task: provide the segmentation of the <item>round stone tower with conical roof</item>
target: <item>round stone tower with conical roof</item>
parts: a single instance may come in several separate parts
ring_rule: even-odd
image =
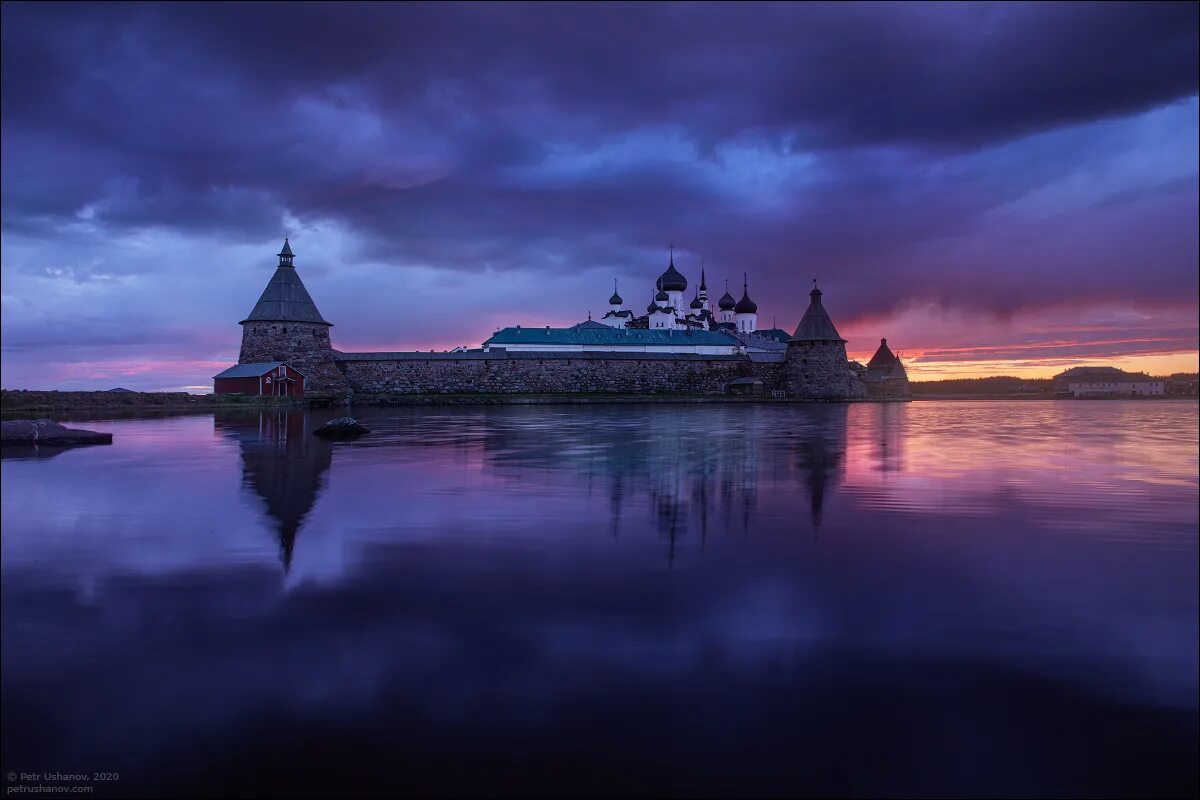
[[[289,241],[285,239],[275,272],[249,315],[239,323],[244,328],[239,360],[240,364],[284,361],[302,373],[308,381],[306,392],[337,392],[345,389],[348,383],[334,361],[329,332],[332,325],[323,318],[297,273]]]
[[[808,399],[843,400],[866,397],[865,385],[850,369],[845,346],[846,340],[840,336],[822,303],[822,294],[815,282],[810,295],[810,305],[789,342],[784,366],[787,389],[791,394]]]

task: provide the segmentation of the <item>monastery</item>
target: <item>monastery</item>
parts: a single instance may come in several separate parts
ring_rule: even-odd
[[[803,400],[906,400],[910,395],[906,370],[884,341],[866,366],[848,360],[844,340],[825,309],[815,279],[807,310],[792,334],[777,328],[759,329],[757,304],[748,296],[748,276],[743,276],[742,297],[736,301],[728,291],[711,308],[704,267],[690,301],[685,301],[688,282],[675,266],[672,250],[666,270],[655,280],[652,299],[644,315],[627,308],[615,285],[608,312],[598,321],[591,319],[568,328],[503,328],[476,349],[447,352],[342,352],[331,346],[331,323],[322,316],[300,278],[289,241],[285,240],[271,279],[249,315],[239,323],[244,331],[238,363],[214,377],[214,392],[306,397],[336,400],[383,398],[400,395],[593,393],[598,394],[754,394]]]

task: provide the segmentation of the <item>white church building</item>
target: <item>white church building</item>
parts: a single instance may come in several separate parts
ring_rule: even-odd
[[[754,333],[758,328],[758,306],[748,296],[748,280],[744,274],[742,299],[735,301],[729,292],[727,283],[725,294],[718,300],[715,312],[710,303],[704,267],[702,266],[699,286],[694,290],[691,301],[685,299],[689,281],[675,268],[672,248],[667,269],[657,278],[651,300],[644,317],[627,308],[614,283],[614,291],[609,300],[609,309],[599,322],[613,328],[644,328],[650,330],[667,330],[736,331],[742,333]]]

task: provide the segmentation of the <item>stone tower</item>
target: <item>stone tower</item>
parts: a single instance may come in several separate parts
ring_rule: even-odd
[[[822,293],[814,282],[814,287],[810,293],[810,304],[788,345],[784,368],[787,388],[790,393],[802,398],[833,400],[865,398],[866,390],[862,381],[850,371],[845,345],[846,341],[840,337],[822,303]]]
[[[867,364],[864,379],[868,394],[873,399],[885,399],[906,400],[911,399],[911,389],[905,368],[900,360],[888,347],[887,339],[883,338],[878,349]]]
[[[239,323],[244,327],[239,363],[253,363],[285,361],[307,377],[309,392],[336,392],[346,389],[346,380],[334,361],[329,332],[332,325],[321,316],[300,278],[293,262],[295,257],[286,238],[275,272],[249,316]]]

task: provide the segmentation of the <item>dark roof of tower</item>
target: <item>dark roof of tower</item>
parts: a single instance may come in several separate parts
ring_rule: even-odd
[[[815,287],[810,293],[810,304],[792,337],[792,341],[846,341],[839,335],[821,301],[822,292]]]
[[[702,270],[701,281],[699,286],[699,290],[705,292],[707,291],[706,279],[705,274],[705,270],[702,265]]]
[[[673,251],[672,253],[668,268],[658,279],[658,285],[664,291],[685,291],[687,287],[687,282],[685,277],[677,271],[673,262]]]
[[[883,338],[878,349],[867,364],[867,368],[874,368],[893,365],[899,363],[899,360],[890,349],[887,344],[886,338]]]
[[[621,305],[623,302],[623,300],[615,290],[613,294],[609,300],[609,305]]]
[[[301,322],[331,325],[321,315],[294,267],[279,265],[252,311],[242,323],[254,321],[293,322]]]
[[[290,247],[289,241],[287,237],[285,237],[285,242],[278,256],[292,256],[294,255]]]

